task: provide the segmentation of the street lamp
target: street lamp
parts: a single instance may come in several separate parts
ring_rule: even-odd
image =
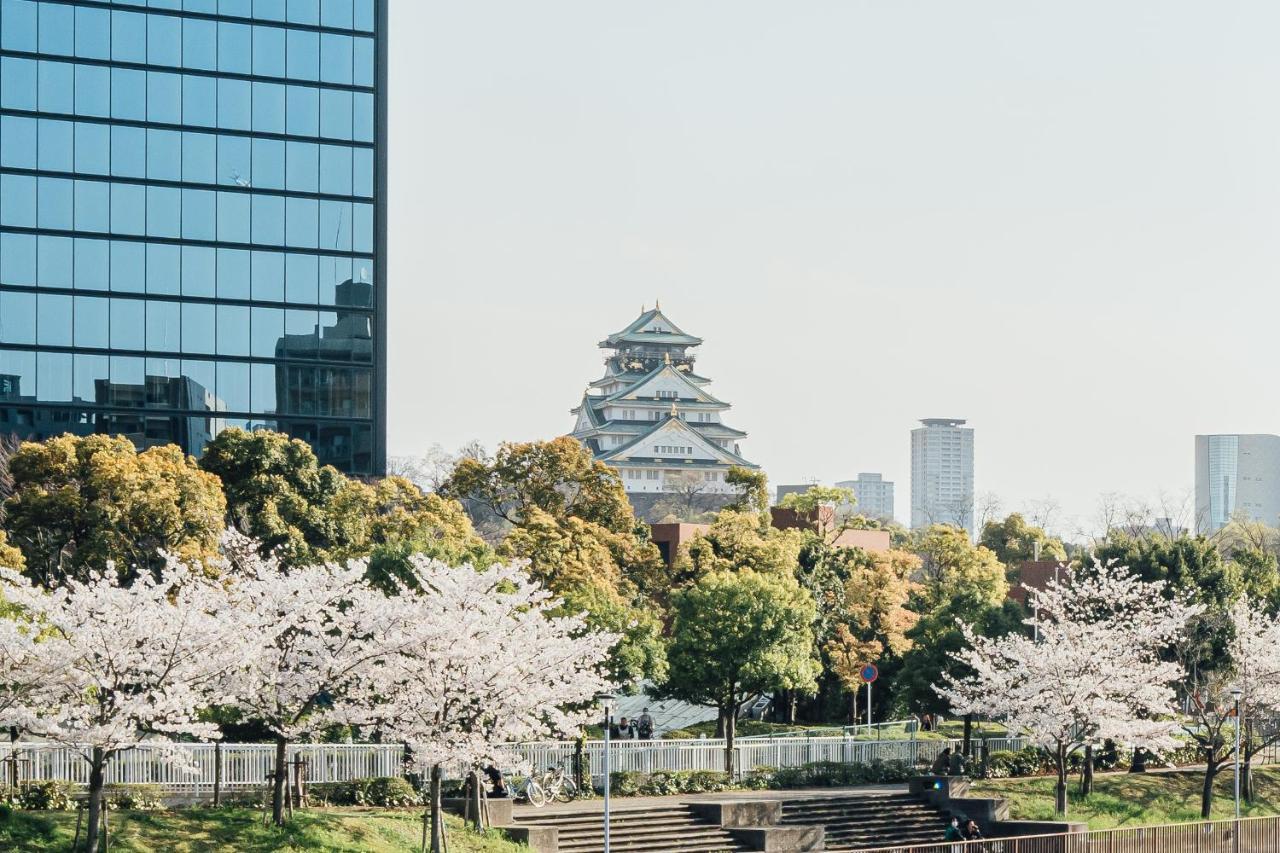
[[[1239,687],[1235,687],[1230,691],[1234,701],[1235,727],[1235,766],[1234,781],[1235,849],[1239,851],[1240,817],[1241,778],[1241,703],[1242,691]]]
[[[610,853],[610,741],[611,719],[615,695],[608,693],[599,693],[596,697],[604,713],[604,740],[603,775],[604,779],[603,798],[603,849],[604,853]]]

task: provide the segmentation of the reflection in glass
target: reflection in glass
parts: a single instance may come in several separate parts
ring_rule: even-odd
[[[182,334],[183,348],[184,352],[211,354],[215,353],[215,310],[213,305],[194,303],[182,303]]]
[[[111,346],[116,349],[141,350],[146,349],[145,318],[146,301],[138,299],[112,299],[111,304],[111,323],[110,330]]]
[[[34,399],[37,392],[36,381],[36,359],[34,351],[0,350],[0,398],[7,400],[15,400],[23,398]]]
[[[36,344],[36,294],[4,291],[0,295],[0,336],[6,343],[29,344]]]
[[[146,304],[146,349],[150,351],[167,352],[181,352],[181,307],[179,302],[163,300],[149,300]]]
[[[104,291],[109,288],[110,260],[110,241],[84,238],[75,238],[75,288],[83,290],[97,290]]]
[[[111,290],[118,292],[127,292],[140,293],[145,291],[145,243],[130,241],[111,241]]]
[[[72,328],[73,314],[72,297],[67,295],[40,293],[37,297],[37,344],[54,346],[70,346],[72,342]]]
[[[38,283],[37,255],[37,240],[34,235],[10,233],[2,233],[0,237],[0,280],[7,284],[33,286]]]
[[[146,256],[146,291],[150,294],[179,294],[181,290],[181,250],[179,246],[159,243],[153,243],[147,245]]]
[[[110,321],[109,312],[110,300],[104,297],[76,296],[74,300],[74,344],[79,347],[107,348],[110,342],[109,337]]]
[[[49,288],[72,288],[74,284],[74,243],[72,238],[43,235],[38,238],[38,266],[37,277],[39,286]],[[4,244],[0,242],[0,251],[4,250]]]
[[[50,352],[37,352],[36,384],[41,401],[57,402],[68,401],[72,398],[72,355],[68,353]]]

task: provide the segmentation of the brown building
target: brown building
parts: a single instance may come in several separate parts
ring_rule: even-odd
[[[826,537],[837,531],[835,508],[827,506],[822,506],[813,511],[805,512],[779,507],[774,507],[770,509],[772,526],[778,529],[797,529],[814,531]],[[865,529],[850,529],[839,530],[832,542],[835,547],[857,547],[872,552],[883,552],[891,549],[891,533],[887,530]]]
[[[651,539],[658,548],[665,563],[671,566],[681,546],[685,543],[703,534],[711,527],[707,524],[687,523],[659,523],[650,525],[650,533]]]
[[[1008,597],[1025,605],[1027,602],[1029,590],[1045,590],[1051,581],[1064,576],[1068,570],[1063,562],[1051,560],[1041,560],[1039,561],[1023,561],[1011,573]]]

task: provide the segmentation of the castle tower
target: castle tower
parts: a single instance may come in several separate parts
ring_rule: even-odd
[[[597,459],[617,469],[629,496],[641,515],[665,496],[681,495],[698,498],[687,502],[708,509],[719,508],[737,493],[724,482],[729,467],[758,468],[740,456],[738,443],[747,433],[724,424],[723,416],[731,407],[708,392],[709,379],[696,374],[694,350],[703,340],[683,332],[656,307],[641,313],[629,326],[598,343],[605,352],[606,374],[589,385],[579,405],[570,411],[578,418],[571,434],[590,448]]]

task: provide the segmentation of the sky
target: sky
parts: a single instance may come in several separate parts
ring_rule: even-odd
[[[1005,510],[1055,503],[1059,530],[1088,525],[1104,492],[1144,497],[1185,494],[1193,486],[1193,435],[1206,432],[1280,432],[1276,387],[1280,200],[1280,5],[1268,0],[1055,0],[772,0],[397,0],[390,5],[389,447],[392,455],[562,435],[586,384],[604,371],[597,342],[658,300],[672,321],[703,339],[697,369],[733,407],[725,421],[750,433],[741,450],[777,483],[842,480],[870,470],[895,481],[898,518],[909,517],[909,432],[922,417],[964,417],[975,430],[976,492],[996,494]]]

